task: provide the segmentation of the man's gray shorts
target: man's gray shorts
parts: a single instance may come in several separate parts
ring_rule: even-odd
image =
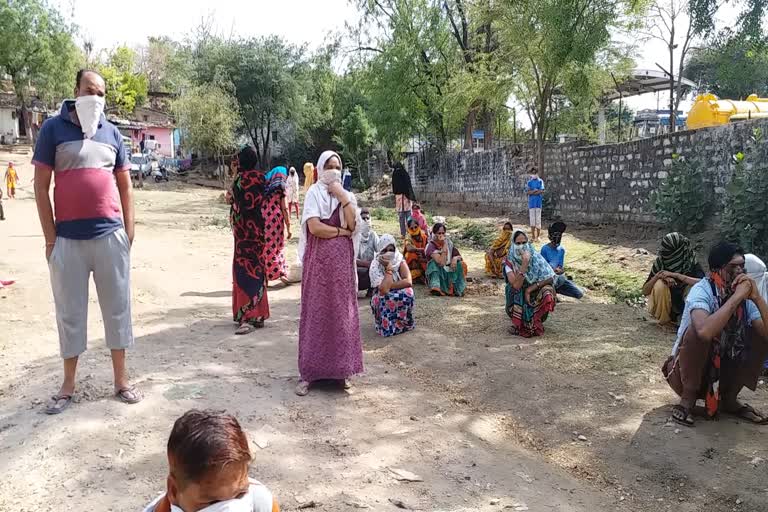
[[[130,243],[124,229],[120,229],[102,238],[90,240],[77,240],[58,237],[48,262],[50,271],[59,334],[61,358],[67,359],[78,356],[87,349],[87,318],[90,273],[93,273],[95,284],[104,322],[106,346],[111,349],[125,349],[134,346],[132,330],[130,300]]]

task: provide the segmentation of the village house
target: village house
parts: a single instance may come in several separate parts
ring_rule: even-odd
[[[179,136],[173,120],[168,113],[149,107],[136,107],[129,119],[122,118],[112,113],[108,113],[109,120],[115,124],[122,135],[129,138],[134,152],[139,152],[143,141],[151,140],[157,142],[156,151],[159,155],[170,158],[176,158],[179,145]]]
[[[13,144],[17,142],[21,139],[27,139],[27,125],[24,121],[21,106],[10,82],[11,81],[0,79],[0,144]],[[44,106],[37,98],[33,98],[31,107],[26,111],[30,118],[30,125],[34,134],[41,125],[46,116]]]
[[[19,136],[19,121],[17,113],[17,99],[14,93],[10,93],[0,92],[0,144],[12,144]]]

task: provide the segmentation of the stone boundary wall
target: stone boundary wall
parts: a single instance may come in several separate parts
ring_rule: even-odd
[[[544,168],[542,174],[547,191],[545,202],[555,215],[574,220],[602,222],[656,223],[651,195],[667,177],[673,154],[679,154],[695,164],[703,166],[708,181],[721,201],[732,170],[733,155],[744,149],[759,129],[764,136],[754,143],[750,161],[766,162],[768,157],[768,120],[756,120],[711,128],[679,132],[618,144],[591,146],[581,143],[547,144],[544,149]],[[534,144],[517,144],[489,151],[475,152],[464,151],[438,155],[424,152],[407,157],[407,167],[419,200],[436,205],[450,205],[457,208],[504,214],[525,212],[528,202],[523,189],[528,179],[527,168],[536,161]]]

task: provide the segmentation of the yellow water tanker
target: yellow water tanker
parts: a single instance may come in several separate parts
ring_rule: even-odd
[[[711,94],[704,94],[697,97],[687,117],[687,129],[695,129],[722,125],[733,121],[762,118],[768,118],[768,98],[760,98],[755,94],[749,95],[745,101],[736,100],[720,99]]]

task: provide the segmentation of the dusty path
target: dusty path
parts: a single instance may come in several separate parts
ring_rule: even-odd
[[[137,195],[140,222],[133,254],[134,319],[138,346],[130,355],[130,366],[147,398],[140,405],[127,407],[111,398],[109,361],[104,347],[101,321],[93,289],[89,317],[91,348],[81,360],[77,403],[58,418],[41,415],[42,402],[58,388],[60,367],[51,297],[33,200],[27,187],[17,201],[5,204],[9,221],[0,225],[0,270],[15,277],[19,284],[0,292],[0,352],[0,511],[87,510],[137,511],[163,488],[165,471],[163,447],[173,420],[189,407],[211,407],[231,410],[241,419],[253,439],[256,458],[252,473],[270,486],[288,511],[313,500],[317,510],[397,510],[388,500],[395,499],[422,510],[532,510],[589,511],[613,509],[606,502],[612,500],[512,442],[506,436],[503,415],[477,412],[447,394],[408,376],[413,360],[389,365],[382,356],[382,347],[396,348],[406,337],[386,343],[374,335],[365,303],[361,300],[367,371],[351,394],[328,389],[301,399],[294,395],[299,286],[273,290],[269,294],[273,316],[264,330],[248,337],[234,337],[229,308],[230,236],[225,230],[211,226],[208,218],[216,209],[215,193],[200,189],[177,191],[142,191]],[[420,475],[425,482],[399,483],[387,468],[401,468]],[[417,342],[427,332],[419,330],[407,336]]]
[[[257,442],[253,474],[270,485],[288,511],[314,499],[317,510],[396,510],[389,498],[423,510],[466,511],[515,510],[547,511],[658,510],[723,512],[768,510],[766,429],[728,419],[700,423],[692,430],[667,424],[672,397],[658,370],[675,336],[648,322],[642,310],[598,300],[561,302],[546,325],[546,335],[533,343],[508,336],[500,288],[492,284],[460,301],[427,297],[417,287],[417,331],[388,341],[374,335],[366,302],[360,302],[367,371],[351,395],[328,389],[301,399],[294,395],[299,286],[269,291],[273,317],[264,331],[245,338],[233,337],[229,308],[230,239],[217,193],[203,189],[166,187],[138,192],[139,226],[133,261],[134,319],[138,345],[129,362],[148,399],[132,408],[112,400],[108,359],[94,293],[90,310],[91,348],[81,363],[78,403],[58,419],[41,415],[42,401],[58,388],[60,369],[51,296],[34,206],[27,187],[16,202],[5,202],[8,221],[0,224],[0,277],[12,274],[20,283],[0,292],[0,478],[0,510],[95,510],[136,511],[163,487],[165,466],[163,448],[172,420],[189,407],[219,407],[235,412]],[[424,483],[398,483],[387,468],[401,468],[422,476]],[[568,240],[575,245],[600,240],[600,229],[583,234],[574,228]],[[744,397],[758,408],[768,409],[766,387]],[[475,267],[483,255],[461,248]],[[632,254],[632,247],[617,247],[621,254]]]

